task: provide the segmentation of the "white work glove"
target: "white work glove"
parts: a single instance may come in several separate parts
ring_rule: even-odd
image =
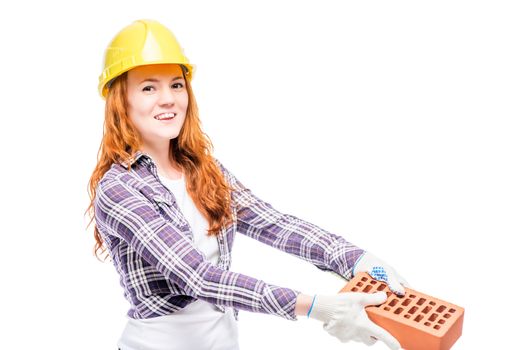
[[[386,263],[368,252],[364,252],[356,261],[351,272],[351,277],[353,277],[360,272],[366,272],[373,278],[377,280],[386,282],[390,290],[394,293],[401,296],[405,295],[405,290],[403,286],[409,287],[407,281],[401,276],[390,266]]]
[[[351,340],[362,342],[367,345],[372,345],[378,340],[383,341],[390,349],[395,350],[400,349],[400,344],[391,334],[371,321],[368,317],[364,307],[371,305],[380,305],[386,301],[387,297],[386,292],[378,292],[369,294],[360,292],[344,292],[336,295],[315,295],[315,296],[307,316],[323,322],[323,328],[331,335],[336,337],[342,342],[348,342]]]

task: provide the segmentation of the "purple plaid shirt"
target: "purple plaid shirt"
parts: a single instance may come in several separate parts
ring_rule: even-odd
[[[138,151],[131,161],[131,170],[127,171],[128,162],[114,163],[97,185],[95,200],[95,222],[108,248],[114,265],[119,273],[125,296],[131,305],[128,316],[132,318],[149,318],[173,313],[198,299],[214,304],[224,313],[226,307],[232,307],[237,321],[239,309],[276,315],[291,320],[296,320],[295,307],[298,291],[270,284],[243,274],[230,271],[232,246],[237,231],[261,242],[305,260],[322,270],[332,271],[349,281],[351,268],[364,251],[340,237],[294,216],[277,211],[268,203],[258,198],[215,158],[228,183],[234,188],[231,206],[234,222],[227,227],[223,227],[217,237],[220,254],[218,265],[213,265],[195,245],[190,227],[177,204],[174,196],[159,180],[156,165],[148,155]]]

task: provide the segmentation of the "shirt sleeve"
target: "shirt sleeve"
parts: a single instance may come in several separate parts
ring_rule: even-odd
[[[351,270],[356,261],[364,251],[338,235],[329,232],[311,223],[289,214],[279,212],[273,206],[254,195],[250,189],[245,187],[222,163],[215,158],[233,189],[233,201],[237,211],[237,231],[268,245],[307,261],[311,263],[320,269],[333,272],[346,280],[351,279]]]
[[[160,215],[151,201],[140,192],[117,177],[100,183],[95,200],[96,215],[105,232],[124,240],[146,261],[181,288],[188,295],[215,304],[249,311],[276,315],[296,322],[295,308],[298,291],[269,284],[261,280],[220,268],[212,264],[181,229]]]

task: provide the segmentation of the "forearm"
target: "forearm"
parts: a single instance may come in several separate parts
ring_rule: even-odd
[[[313,301],[313,297],[305,294],[300,293],[297,297],[297,300],[295,308],[295,314],[298,316],[306,316],[309,309],[310,309],[312,301]]]
[[[346,280],[351,279],[351,270],[357,258],[362,254],[363,250],[348,241],[343,237],[325,230],[314,224],[290,214],[286,214],[277,210],[269,203],[257,197],[250,189],[245,187],[235,176],[216,159],[215,159],[225,176],[229,185],[233,188],[232,195],[233,203],[237,210],[237,232],[242,234],[311,263],[321,270],[333,271]]]

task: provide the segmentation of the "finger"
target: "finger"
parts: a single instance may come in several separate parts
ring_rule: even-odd
[[[333,320],[330,320],[326,322],[323,325],[323,329],[329,332],[331,329],[333,324]]]
[[[379,305],[383,303],[387,300],[387,294],[383,291],[379,292],[371,293],[363,293],[361,297],[361,304],[365,306],[370,305]]]
[[[387,283],[390,290],[397,295],[402,296],[406,295],[405,294],[405,289],[401,283],[401,279],[403,279],[393,268],[389,267],[386,268],[386,274],[387,272],[388,279]]]
[[[399,350],[400,348],[400,344],[397,339],[392,336],[389,332],[382,328],[377,325],[371,321],[369,321],[368,329],[369,329],[371,336],[385,343],[390,349],[395,350]]]
[[[373,345],[377,342],[377,338],[373,336],[364,336],[362,340],[364,344],[368,345],[369,346]]]
[[[392,292],[396,294],[401,296],[405,295],[405,290],[404,288],[394,273],[389,276],[388,286]]]

